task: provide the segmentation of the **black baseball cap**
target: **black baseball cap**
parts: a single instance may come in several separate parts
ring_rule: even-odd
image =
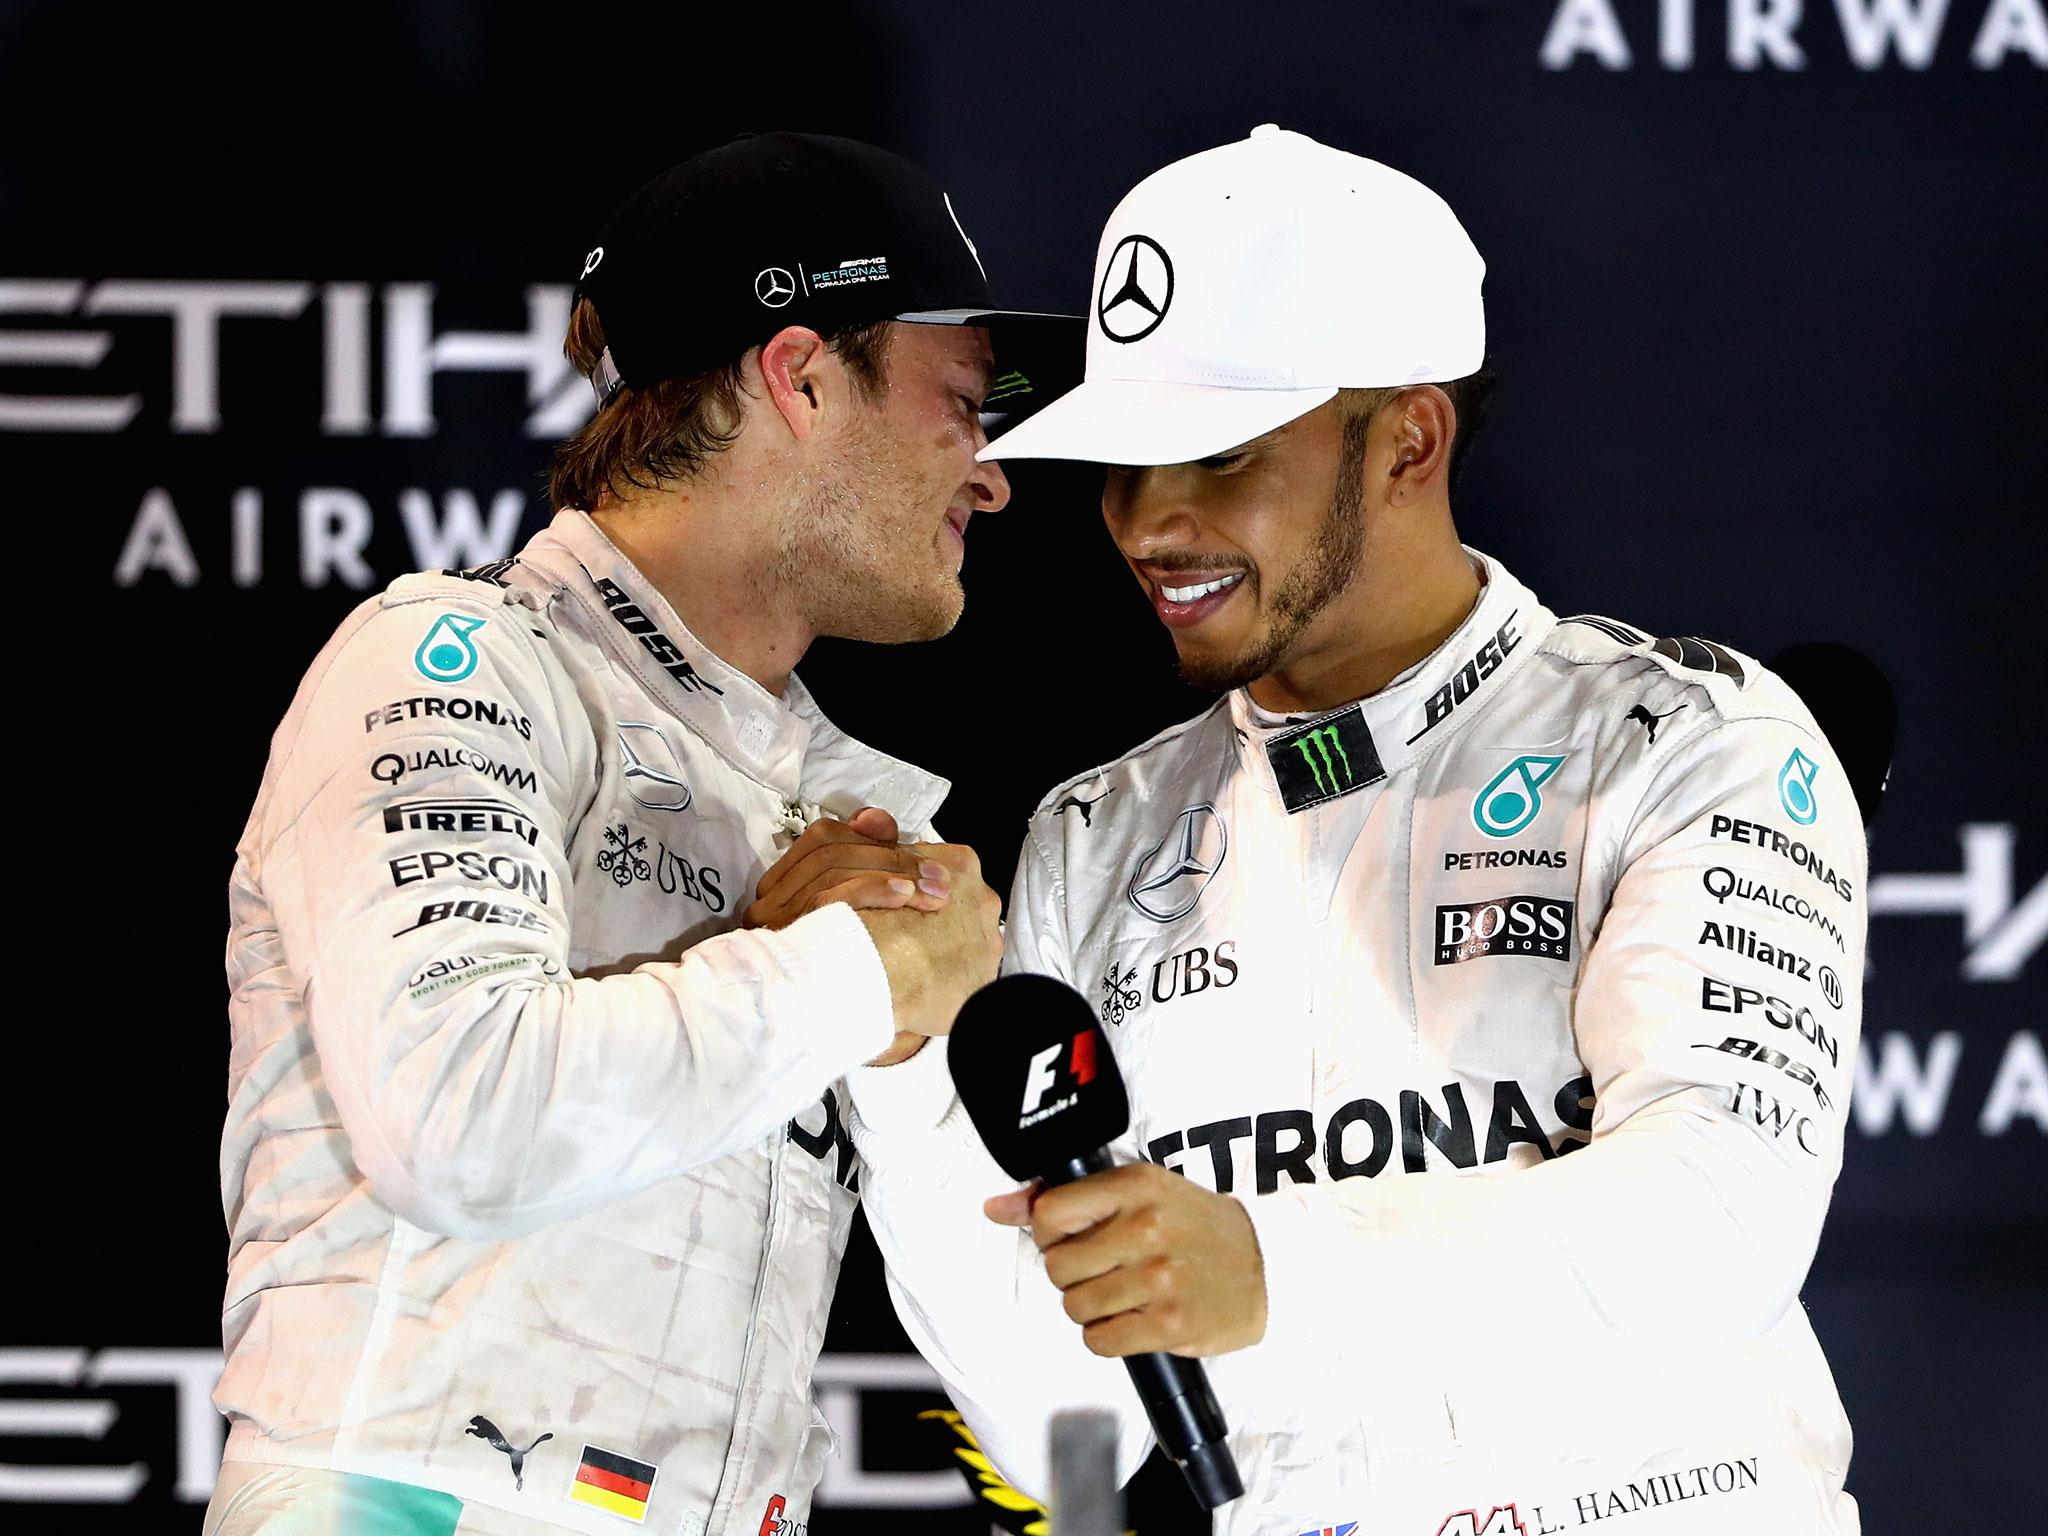
[[[599,243],[586,255],[575,295],[594,302],[608,347],[593,382],[602,401],[622,383],[638,387],[724,367],[789,324],[804,325],[826,336],[886,320],[989,327],[998,369],[990,407],[1013,417],[1060,394],[1080,378],[1084,335],[1080,317],[998,309],[979,256],[946,194],[924,170],[890,151],[850,139],[793,131],[744,136],[682,162],[644,185],[609,219]]]

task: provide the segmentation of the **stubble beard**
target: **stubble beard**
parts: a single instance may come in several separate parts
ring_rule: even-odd
[[[1337,477],[1329,509],[1314,541],[1275,588],[1265,634],[1249,650],[1228,658],[1179,653],[1178,664],[1181,681],[1199,690],[1220,693],[1244,687],[1278,669],[1305,631],[1356,578],[1363,544],[1362,493],[1365,436],[1370,416],[1362,414],[1345,422]],[[1260,577],[1253,572],[1247,576],[1257,598]]]
[[[927,497],[915,474],[895,455],[884,431],[865,426],[854,434],[831,468],[798,494],[775,563],[776,582],[794,595],[814,634],[883,644],[906,643],[940,638],[955,626],[965,605],[958,577],[938,566],[933,549],[916,544],[918,529],[904,527]],[[921,531],[936,538],[936,528]]]

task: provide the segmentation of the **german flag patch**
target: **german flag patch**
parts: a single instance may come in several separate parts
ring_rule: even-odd
[[[573,1500],[593,1506],[636,1523],[644,1522],[657,1467],[586,1443],[568,1495]]]

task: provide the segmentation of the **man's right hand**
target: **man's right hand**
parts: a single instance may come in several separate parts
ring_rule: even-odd
[[[951,884],[944,904],[929,912],[908,908],[860,911],[859,916],[871,935],[887,972],[898,1032],[935,1037],[949,1032],[960,1007],[971,993],[995,978],[1001,957],[1000,900],[983,878],[977,854],[965,845],[913,844],[917,855],[947,866]]]

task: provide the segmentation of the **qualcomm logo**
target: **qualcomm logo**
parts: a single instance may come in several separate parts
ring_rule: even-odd
[[[1158,922],[1172,922],[1194,909],[1202,893],[1223,862],[1228,847],[1225,824],[1212,805],[1204,804],[1182,810],[1172,829],[1140,862],[1127,892],[1131,904],[1144,915]]]
[[[1476,795],[1472,812],[1475,826],[1488,836],[1499,838],[1512,836],[1526,828],[1541,811],[1540,790],[1565,759],[1562,755],[1520,755]]]
[[[2048,876],[2015,902],[2014,854],[2018,829],[2011,823],[1972,823],[1959,830],[1964,865],[1959,873],[1877,874],[1869,882],[1869,909],[1873,917],[1888,915],[1953,915],[1961,917],[1966,951],[1961,974],[1970,981],[2015,981],[2048,936]]]

